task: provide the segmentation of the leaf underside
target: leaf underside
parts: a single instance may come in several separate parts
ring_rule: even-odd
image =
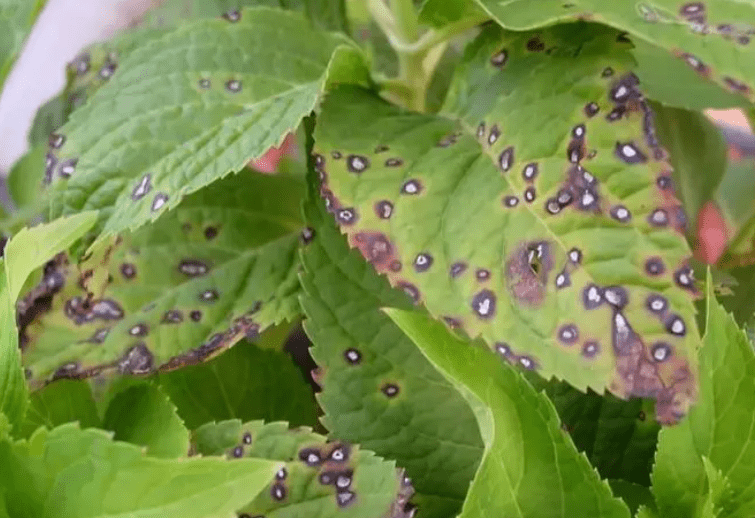
[[[30,384],[35,388],[53,379],[88,377],[113,372],[142,375],[197,363],[215,356],[245,335],[253,337],[267,327],[298,315],[297,253],[300,224],[299,201],[302,187],[299,179],[283,176],[268,176],[244,170],[188,197],[182,205],[152,225],[99,246],[81,264],[69,264],[67,256],[59,256],[46,266],[43,279],[20,303],[23,358]]]
[[[184,196],[244,166],[250,160],[259,157],[297,127],[302,117],[314,109],[327,79],[341,74],[346,78],[359,64],[358,51],[340,36],[315,30],[301,15],[277,9],[257,8],[241,10],[236,16],[195,21],[144,39],[123,37],[131,49],[123,60],[107,57],[90,89],[98,89],[87,103],[73,113],[68,123],[51,137],[45,181],[52,182],[52,215],[66,214],[86,208],[103,208],[99,240],[156,219],[161,213],[176,206]],[[91,65],[81,61],[86,75]],[[99,88],[102,79],[109,83]]]
[[[696,1],[662,0],[637,1],[571,0],[567,2],[560,0],[541,0],[534,2],[527,0],[477,0],[501,26],[514,30],[530,30],[559,23],[579,20],[603,23],[664,49],[683,61],[702,77],[713,81],[731,92],[742,95],[751,101],[755,100],[755,4],[736,0]]]
[[[545,378],[555,375],[580,388],[607,389],[621,397],[637,396],[655,398],[658,421],[671,424],[683,417],[696,396],[695,351],[699,342],[693,300],[698,293],[688,263],[690,252],[683,235],[686,219],[672,188],[666,154],[656,139],[651,111],[632,72],[631,45],[616,39],[616,31],[596,25],[570,24],[535,33],[508,33],[490,26],[471,44],[452,84],[442,117],[407,113],[356,87],[343,87],[327,95],[315,134],[316,163],[322,180],[321,195],[353,247],[358,248],[373,266],[451,327],[472,337],[480,336],[504,358],[527,369],[537,369]]]
[[[393,463],[376,457],[373,453],[343,442],[326,442],[326,438],[305,427],[289,430],[285,422],[263,424],[260,420],[243,424],[238,420],[206,424],[195,431],[193,442],[194,451],[202,455],[224,455],[228,458],[256,458],[285,461],[285,466],[259,496],[237,511],[244,516],[262,516],[274,518],[306,516],[315,518],[336,517],[384,518],[403,518],[407,516],[403,510],[413,491],[410,482]]]
[[[318,366],[318,383],[323,387],[317,398],[325,413],[321,421],[334,437],[360,444],[382,456],[393,459],[408,472],[417,493],[414,499],[423,517],[434,518],[453,516],[460,510],[470,482],[479,464],[483,447],[474,415],[466,402],[453,386],[440,375],[410,340],[379,308],[387,306],[411,309],[411,303],[403,293],[394,289],[355,251],[351,250],[322,205],[322,201],[309,200],[305,205],[305,219],[314,231],[314,237],[301,251],[303,265],[301,306],[306,316],[304,327],[313,344],[311,352]]]

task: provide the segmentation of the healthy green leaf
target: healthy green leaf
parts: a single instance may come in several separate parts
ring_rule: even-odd
[[[418,346],[427,357],[465,397],[475,412],[485,445],[483,460],[470,488],[461,514],[462,518],[477,516],[563,517],[574,516],[629,517],[629,511],[621,501],[613,497],[607,483],[600,479],[585,457],[577,451],[561,428],[555,409],[545,396],[536,392],[521,375],[509,366],[501,365],[506,360],[478,344],[469,344],[454,337],[442,324],[416,312],[386,308],[387,313]]]
[[[367,81],[358,49],[344,38],[315,30],[301,15],[275,9],[257,8],[242,11],[237,18],[194,21],[145,42],[119,63],[117,73],[112,64],[98,72],[109,77],[108,85],[98,90],[87,104],[75,111],[68,123],[50,139],[51,149],[47,178],[54,183],[52,214],[64,214],[90,207],[104,208],[100,240],[127,229],[134,229],[176,206],[183,197],[243,166],[280,142],[315,107],[328,81]]]
[[[673,178],[688,217],[693,222],[697,221],[699,211],[704,203],[714,197],[715,192],[726,172],[727,158],[727,146],[718,128],[706,117],[701,113],[653,104],[652,107],[656,115],[656,127],[659,141],[669,151],[671,163],[674,169]]]
[[[325,413],[322,422],[334,437],[358,443],[384,457],[395,459],[407,472],[417,492],[416,500],[422,516],[429,518],[453,516],[459,511],[482,454],[483,447],[476,421],[466,401],[433,367],[410,340],[379,308],[386,306],[410,308],[411,304],[403,293],[394,289],[370,267],[358,253],[351,250],[320,203],[311,199],[305,205],[305,217],[314,235],[301,253],[305,272],[302,276],[302,308],[308,317],[303,326],[313,343],[311,353],[319,367],[318,383],[324,388],[317,398]]]
[[[649,477],[655,452],[659,426],[655,421],[651,400],[632,399],[627,402],[608,394],[603,397],[589,390],[586,395],[562,382],[546,382],[532,375],[527,378],[535,388],[546,393],[556,407],[564,429],[569,432],[578,450],[584,453],[601,476],[606,479],[619,479],[644,486],[650,486]]]
[[[473,0],[425,0],[420,9],[419,14],[419,20],[423,23],[439,28],[468,19],[478,19],[482,21],[488,17],[487,13]]]
[[[609,485],[614,495],[622,499],[628,506],[633,517],[641,506],[649,507],[654,509],[655,505],[652,493],[650,489],[643,485],[636,484],[622,480],[609,480]]]
[[[725,219],[729,233],[730,241],[727,250],[721,258],[721,265],[725,267],[744,266],[755,263],[755,205],[753,201],[755,197],[755,159],[748,157],[741,160],[731,160],[716,193],[715,200]]]
[[[265,422],[286,420],[294,426],[305,425],[317,425],[317,413],[311,389],[303,379],[300,372],[285,353],[273,350],[263,350],[252,344],[243,341],[218,357],[206,363],[159,375],[160,386],[167,392],[188,428],[193,430],[205,423],[230,419],[239,419],[243,421],[262,418]]]
[[[41,183],[44,176],[44,163],[46,148],[42,145],[37,145],[32,148],[15,163],[11,169],[7,179],[7,183],[10,196],[17,209],[34,206],[36,201],[40,198],[42,191]],[[40,209],[43,207],[36,207]]]
[[[710,278],[707,287],[707,305],[706,332],[700,354],[700,399],[685,420],[675,427],[662,430],[652,478],[655,497],[663,517],[696,517],[705,506],[709,494],[720,492],[724,478],[733,495],[726,499],[726,516],[752,516],[755,511],[755,485],[752,474],[755,470],[755,357],[752,344],[733,319],[715,299]],[[704,458],[708,459],[711,469],[706,470]]]
[[[81,430],[75,425],[64,425],[52,431],[41,430],[28,440],[12,444],[6,441],[0,443],[0,486],[5,488],[5,511],[11,516],[78,517],[155,518],[169,516],[196,518],[227,516],[258,494],[281,467],[282,463],[259,459],[239,459],[232,462],[219,458],[203,458],[170,460],[149,458],[135,445],[112,441],[108,433],[95,429]]]
[[[13,427],[21,426],[28,403],[28,391],[21,365],[21,359],[16,321],[16,302],[21,288],[31,273],[53,255],[66,249],[96,222],[97,212],[89,211],[80,214],[21,231],[6,244],[0,274],[0,414],[4,414]]]
[[[24,300],[21,316],[25,365],[30,369],[32,386],[37,386],[52,378],[78,378],[117,371],[122,374],[148,374],[158,370],[170,370],[210,359],[246,335],[253,336],[271,325],[294,318],[299,313],[297,269],[301,179],[264,175],[246,170],[214,184],[188,197],[178,210],[171,211],[154,224],[96,248],[93,254],[77,266],[60,258],[49,266],[41,283]]]
[[[662,423],[676,423],[696,398],[695,350],[699,342],[693,299],[697,292],[688,262],[691,253],[684,236],[684,214],[671,189],[668,163],[655,135],[651,112],[631,72],[632,58],[613,30],[594,25],[568,24],[537,33],[505,33],[491,25],[468,48],[441,117],[407,113],[356,87],[342,87],[326,97],[314,136],[324,199],[350,241],[378,270],[451,327],[474,337],[481,335],[489,345],[526,369],[536,369],[546,378],[555,375],[582,390],[590,386],[600,393],[606,388],[620,397],[638,396],[658,399],[657,416]]]
[[[383,518],[409,518],[411,514],[405,514],[404,507],[412,493],[411,483],[403,477],[392,461],[386,461],[359,447],[342,442],[327,443],[324,436],[312,433],[307,427],[288,431],[286,423],[264,424],[258,421],[243,424],[237,420],[204,425],[194,433],[194,445],[196,452],[203,455],[225,455],[229,458],[260,458],[287,462],[266,490],[236,510],[244,516],[294,517],[305,516],[313,518],[338,517]]]
[[[731,269],[727,271],[736,280],[737,284],[733,289],[732,296],[722,297],[721,302],[727,311],[731,312],[737,322],[750,332],[752,337],[755,329],[755,265],[751,265]]]
[[[5,80],[17,58],[26,39],[37,17],[48,0],[0,0],[0,93],[2,93],[2,88]]]
[[[751,101],[755,100],[755,34],[755,4],[735,0],[718,0],[714,2],[681,2],[677,0],[624,1],[576,0],[565,2],[561,0],[541,0],[534,3],[528,0],[475,0],[500,24],[510,30],[530,30],[568,21],[586,20],[605,24],[627,33],[631,39],[640,39],[665,50],[684,62],[702,77],[714,81],[727,90],[742,95]],[[678,79],[672,76],[667,76],[670,82]],[[619,40],[627,40],[623,34]]]
[[[128,389],[116,395],[108,406],[103,422],[103,428],[114,432],[114,439],[146,447],[147,454],[159,458],[178,458],[187,455],[189,450],[189,433],[177,412],[176,407],[162,390],[154,384],[145,383]]]
[[[85,381],[62,380],[58,383],[52,384],[31,395],[30,402],[23,425],[19,429],[18,437],[28,438],[41,426],[51,429],[63,424],[71,422],[78,422],[81,428],[101,427],[101,421],[97,411],[90,387]]]

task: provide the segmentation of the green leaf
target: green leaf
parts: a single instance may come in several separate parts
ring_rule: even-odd
[[[716,192],[715,200],[725,219],[729,233],[730,241],[726,251],[719,261],[722,267],[745,266],[754,262],[755,252],[755,205],[752,201],[755,196],[755,159],[748,156],[741,160],[731,160]]]
[[[478,344],[468,344],[450,334],[442,324],[416,312],[394,309],[385,309],[389,316],[417,345],[427,357],[465,397],[474,410],[485,446],[485,454],[465,501],[460,517],[513,515],[527,517],[630,516],[627,507],[612,495],[607,483],[602,481],[584,456],[578,452],[562,430],[554,407],[544,395],[537,393],[521,375],[512,368],[502,365],[503,359]]]
[[[423,23],[439,28],[468,19],[478,19],[482,20],[488,17],[484,9],[477,5],[474,0],[425,0],[420,9],[419,15],[419,20]]]
[[[78,422],[81,428],[101,427],[101,423],[89,385],[84,381],[62,380],[58,383],[52,384],[31,395],[29,407],[27,411],[25,420],[18,433],[19,437],[28,438],[41,426],[52,429],[59,425],[71,422]]]
[[[650,486],[649,477],[655,452],[659,425],[655,422],[652,401],[633,398],[627,402],[609,394],[602,397],[591,391],[584,394],[563,382],[545,381],[532,375],[527,378],[536,389],[544,391],[556,407],[564,429],[569,432],[578,450],[584,453],[601,476],[606,479],[620,479],[643,486]]]
[[[0,414],[4,414],[13,427],[21,426],[28,403],[28,389],[21,366],[21,359],[16,321],[16,302],[21,288],[31,273],[53,255],[68,248],[73,242],[84,234],[96,222],[97,212],[89,211],[80,214],[21,231],[6,244],[0,275],[0,361]]]
[[[755,5],[737,0],[718,0],[714,2],[680,2],[676,0],[629,1],[609,2],[602,0],[577,0],[566,2],[559,0],[543,0],[533,3],[526,0],[475,0],[500,24],[510,30],[530,30],[568,21],[586,20],[605,24],[627,33],[631,39],[642,40],[670,53],[684,62],[702,77],[714,81],[725,89],[744,96],[751,101],[755,100],[755,41],[753,41],[755,13]],[[668,75],[668,81],[677,81],[676,77]]]
[[[37,17],[48,0],[0,0],[0,94],[6,78],[15,62],[30,31]]]
[[[755,487],[752,476],[755,465],[755,363],[755,355],[752,344],[733,319],[715,299],[710,278],[707,287],[707,310],[706,333],[700,353],[700,397],[698,403],[678,426],[661,430],[653,477],[653,489],[661,515],[665,517],[694,517],[703,509],[710,486],[716,491],[714,481],[709,481],[712,473],[705,468],[704,459],[727,480],[733,495],[727,502],[727,516],[752,516],[755,511]]]
[[[479,337],[524,368],[535,369],[544,377],[558,376],[580,389],[608,390],[621,397],[638,396],[658,399],[657,416],[662,423],[675,423],[696,399],[695,350],[699,343],[693,299],[697,293],[688,264],[690,251],[684,236],[684,214],[670,187],[664,151],[657,144],[651,113],[632,76],[632,58],[612,29],[572,23],[537,33],[506,33],[490,25],[467,50],[441,116],[417,115],[393,107],[364,90],[346,86],[330,93],[323,106],[315,134],[317,159],[323,180],[321,192],[349,240],[388,279],[458,331]],[[529,51],[542,46],[552,52]]]
[[[33,147],[14,164],[10,171],[7,179],[9,192],[11,198],[17,209],[21,209],[27,207],[33,207],[40,210],[42,207],[36,207],[36,203],[40,198],[42,194],[42,180],[44,176],[44,162],[46,150],[45,146],[41,145],[37,145]]]
[[[239,20],[201,20],[181,26],[147,42],[129,54],[106,85],[85,105],[76,111],[57,136],[51,138],[53,167],[48,169],[48,179],[55,179],[52,214],[76,212],[85,207],[104,208],[100,240],[127,229],[134,229],[174,207],[187,195],[241,167],[283,140],[316,105],[328,81],[366,80],[359,51],[344,38],[314,30],[301,15],[273,9],[260,8],[243,10]]]
[[[243,341],[215,359],[203,364],[160,375],[159,380],[160,385],[170,397],[188,428],[192,430],[207,422],[234,419],[245,421],[260,419],[267,421],[289,421],[295,426],[304,425],[317,425],[317,414],[311,389],[286,353],[273,350],[264,350]]]
[[[162,390],[157,386],[145,383],[128,389],[116,395],[108,406],[103,422],[103,428],[114,432],[114,439],[146,447],[146,452],[151,456],[161,458],[179,458],[187,455],[189,450],[189,433],[177,412],[176,407]]]
[[[704,203],[714,197],[716,190],[725,174],[727,162],[727,146],[718,127],[701,113],[677,108],[669,108],[656,104],[652,104],[656,117],[656,128],[660,142],[669,151],[671,164],[674,170],[673,178],[688,217],[693,222],[697,221],[699,211]]]
[[[243,424],[237,420],[204,425],[194,433],[194,449],[201,455],[225,455],[229,458],[258,458],[285,461],[285,465],[265,491],[236,511],[251,516],[290,517],[306,516],[314,518],[339,517],[380,518],[386,517],[409,518],[402,510],[412,492],[411,485],[396,468],[394,463],[376,457],[373,453],[343,442],[326,442],[325,437],[313,433],[307,428],[288,430],[286,423],[264,424],[258,421]]]
[[[652,493],[649,488],[643,485],[636,484],[622,480],[608,480],[609,484],[614,495],[622,499],[628,506],[632,515],[635,516],[639,508],[643,506],[648,506],[654,509],[655,505]]]
[[[50,265],[40,284],[25,299],[25,311],[21,311],[25,364],[31,371],[30,383],[35,387],[52,378],[77,378],[116,372],[137,375],[178,368],[208,360],[246,335],[253,336],[267,327],[295,317],[299,314],[297,273],[302,180],[285,176],[270,176],[244,170],[191,195],[177,210],[171,211],[154,224],[97,247],[92,255],[77,266],[62,257]]]
[[[737,322],[745,328],[751,330],[755,329],[755,265],[750,265],[731,269],[727,271],[736,280],[737,284],[733,289],[732,296],[722,297],[721,302],[727,311],[731,312]]]
[[[76,425],[64,425],[50,432],[40,430],[30,440],[14,443],[0,442],[0,486],[5,488],[5,509],[10,516],[76,517],[81,518],[109,516],[142,518],[172,516],[195,518],[229,516],[236,509],[256,496],[281,467],[281,463],[258,459],[239,459],[232,462],[219,458],[202,458],[167,460],[146,457],[138,446],[111,441],[109,434],[98,429],[80,430]]]
[[[323,387],[317,398],[325,413],[322,422],[334,437],[358,443],[384,457],[395,459],[407,472],[417,492],[415,500],[425,518],[454,516],[459,511],[482,454],[482,443],[473,413],[464,399],[435,369],[410,340],[379,308],[387,305],[404,308],[412,307],[404,294],[394,289],[370,267],[359,254],[348,249],[348,245],[322,207],[311,198],[305,205],[305,216],[315,235],[301,252],[304,267],[302,305],[307,318],[303,325],[314,346],[309,350],[319,367],[318,383]]]

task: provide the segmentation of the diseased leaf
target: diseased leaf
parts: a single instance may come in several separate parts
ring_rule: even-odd
[[[673,179],[688,218],[693,222],[697,222],[699,211],[704,203],[714,197],[716,190],[725,174],[727,162],[727,146],[719,129],[701,113],[653,104],[659,141],[669,153],[669,159],[674,169]]]
[[[246,335],[253,336],[271,325],[293,318],[299,313],[297,267],[298,234],[301,227],[299,209],[302,180],[284,176],[268,176],[246,170],[214,184],[190,196],[178,210],[172,211],[150,226],[98,246],[90,257],[77,266],[62,255],[50,263],[40,284],[25,297],[21,310],[24,362],[31,374],[30,383],[36,387],[51,379],[84,377],[112,373],[142,375],[161,370],[170,370],[211,358]]]
[[[651,111],[631,71],[632,58],[612,29],[573,23],[537,33],[505,33],[491,26],[468,48],[465,62],[459,67],[442,117],[412,114],[391,106],[364,90],[346,86],[331,93],[325,101],[314,138],[323,198],[350,241],[378,270],[452,328],[483,340],[512,362],[547,377],[554,375],[579,388],[607,389],[621,397],[637,396],[657,399],[657,418],[664,423],[678,422],[696,398],[695,350],[699,342],[693,299],[697,291],[689,264],[690,251],[684,236],[684,213],[673,193],[665,151],[658,145]]]
[[[0,93],[2,93],[3,84],[17,58],[28,35],[37,17],[48,0],[0,0]]]
[[[97,212],[89,211],[80,214],[21,231],[6,244],[0,275],[0,415],[4,414],[13,428],[21,427],[28,404],[28,390],[22,369],[18,333],[16,322],[16,302],[21,288],[31,273],[55,253],[66,249],[96,222]]]
[[[138,446],[112,441],[108,433],[95,429],[81,430],[75,425],[64,425],[52,431],[41,430],[30,439],[12,444],[6,441],[0,443],[0,486],[5,488],[5,511],[11,516],[75,517],[80,518],[111,516],[140,518],[174,516],[193,518],[228,516],[237,508],[256,496],[280,468],[282,463],[259,459],[239,459],[232,462],[219,458],[202,458],[169,460],[146,457]]]
[[[530,30],[568,21],[586,20],[605,24],[627,33],[630,39],[641,39],[670,53],[684,62],[704,78],[714,81],[724,88],[751,100],[755,100],[755,8],[752,3],[737,0],[695,1],[665,0],[631,1],[577,0],[565,2],[561,0],[541,0],[534,3],[528,0],[476,0],[498,23],[510,30]],[[619,35],[619,41],[627,41],[627,35]],[[676,81],[675,77],[669,76],[669,81]]]
[[[146,447],[147,455],[159,458],[179,458],[187,455],[189,450],[189,433],[177,412],[176,407],[162,390],[153,384],[144,383],[128,389],[116,395],[110,403],[105,414],[102,427],[114,432],[114,439]]]
[[[245,421],[262,418],[265,422],[287,420],[294,426],[305,425],[313,426],[317,424],[317,411],[311,389],[286,353],[273,350],[264,350],[243,341],[218,357],[206,363],[159,375],[160,386],[167,392],[188,428],[192,430],[207,422],[234,419]]]
[[[582,393],[563,382],[545,382],[533,375],[527,377],[534,387],[545,392],[554,404],[561,420],[562,426],[571,436],[578,450],[584,453],[604,479],[619,479],[644,486],[650,486],[649,474],[653,463],[659,426],[655,421],[651,401],[638,399],[623,401],[609,394],[602,397],[591,391],[586,394]]]
[[[411,483],[396,468],[392,461],[386,461],[357,446],[342,442],[326,442],[325,438],[304,427],[289,431],[285,422],[265,424],[259,421],[242,424],[239,420],[204,425],[194,433],[194,445],[196,452],[203,455],[225,455],[229,458],[256,458],[285,461],[285,465],[265,490],[236,511],[243,516],[290,517],[306,516],[314,518],[337,517],[381,518],[409,518],[413,513],[404,513],[404,506],[412,493]]]
[[[752,475],[755,469],[755,355],[752,344],[733,319],[715,299],[710,278],[707,287],[707,305],[706,332],[700,354],[700,395],[698,403],[678,426],[663,430],[660,435],[655,467],[652,475],[653,489],[660,513],[664,518],[696,516],[705,506],[710,487],[721,495],[723,478],[731,489],[731,496],[723,499],[726,503],[726,516],[752,516],[755,511],[755,488]],[[704,458],[708,459],[711,469],[706,469]],[[722,501],[714,495],[713,502]]]
[[[303,326],[313,343],[311,353],[319,367],[318,383],[323,387],[318,400],[325,413],[321,421],[334,437],[360,444],[382,456],[393,459],[406,470],[417,493],[415,500],[423,517],[444,518],[458,513],[481,457],[483,447],[474,415],[465,400],[433,367],[410,340],[379,308],[386,306],[410,308],[411,304],[403,293],[391,288],[356,251],[351,251],[322,206],[322,202],[311,199],[305,205],[305,217],[310,228],[309,242],[301,252],[305,272],[302,276],[302,307],[307,317]]]
[[[91,207],[103,208],[100,241],[123,230],[134,229],[176,206],[184,196],[244,166],[251,159],[257,158],[297,127],[302,117],[315,107],[327,81],[367,80],[358,50],[344,38],[314,30],[302,16],[275,9],[259,8],[242,10],[237,17],[195,21],[153,38],[128,54],[116,70],[109,68],[108,85],[98,90],[87,104],[75,111],[68,123],[52,138],[47,180],[54,181],[52,214],[64,214]]]
[[[19,429],[18,437],[28,438],[41,426],[51,429],[63,424],[73,422],[78,422],[81,428],[100,427],[101,423],[89,385],[84,381],[61,380],[61,382],[50,385],[31,395],[30,402],[23,425]]]
[[[470,488],[460,516],[464,518],[481,516],[568,517],[574,516],[629,517],[629,512],[625,504],[613,497],[607,483],[600,479],[585,457],[579,453],[560,427],[555,408],[545,396],[536,392],[518,372],[508,366],[501,366],[503,359],[478,344],[469,344],[452,336],[442,324],[416,312],[386,308],[387,313],[418,346],[427,357],[463,394],[474,410],[485,445],[483,460]]]

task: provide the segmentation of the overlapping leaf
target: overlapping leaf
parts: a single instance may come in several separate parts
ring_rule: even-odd
[[[304,266],[302,307],[307,317],[304,328],[314,344],[311,351],[319,367],[318,381],[323,389],[317,398],[325,413],[323,423],[333,436],[359,444],[397,462],[412,479],[420,514],[428,518],[452,516],[459,511],[482,454],[482,444],[472,410],[461,396],[422,355],[410,340],[379,308],[386,306],[409,308],[411,304],[402,293],[393,289],[355,251],[351,251],[320,203],[310,200],[305,207],[305,216],[315,235],[301,253]]]
[[[205,458],[166,460],[146,457],[139,446],[112,441],[108,433],[95,429],[81,430],[75,425],[64,425],[52,431],[41,430],[28,440],[12,444],[6,441],[0,442],[0,492],[4,497],[4,507],[0,511],[12,516],[80,517],[126,516],[143,518],[161,516],[181,516],[187,518],[227,516],[261,491],[280,467],[282,463],[260,459],[240,459],[233,462],[219,458]]]
[[[392,461],[386,461],[357,446],[342,442],[326,442],[325,437],[313,433],[307,428],[288,430],[286,423],[263,424],[260,420],[243,424],[237,420],[204,425],[195,432],[194,447],[197,453],[205,455],[225,455],[229,458],[256,458],[285,461],[285,465],[277,474],[266,490],[236,510],[243,516],[263,516],[274,518],[306,516],[314,518],[337,517],[382,518],[409,518],[413,513],[403,510],[412,494],[411,483],[396,468]]]
[[[485,445],[485,453],[462,509],[461,518],[483,516],[558,517],[629,517],[628,509],[621,501],[613,497],[607,483],[602,481],[584,456],[578,452],[560,427],[555,409],[545,396],[536,392],[519,373],[507,366],[501,366],[502,359],[477,344],[471,345],[454,337],[438,322],[418,313],[388,308],[387,313],[415,342],[429,359],[464,395],[475,412]]]
[[[46,3],[46,0],[0,0],[0,94],[2,90],[2,86],[16,59],[21,50],[22,46],[38,15]]]
[[[755,511],[755,485],[753,477],[755,470],[755,355],[752,344],[733,319],[716,300],[709,280],[708,285],[706,333],[700,355],[700,400],[680,426],[661,431],[653,476],[653,489],[662,517],[684,517],[695,516],[712,501],[718,506],[724,506],[724,516],[752,516]],[[721,484],[727,485],[731,491],[721,493]]]
[[[639,90],[627,44],[617,40],[615,31],[595,25],[572,24],[537,33],[504,33],[491,26],[467,49],[466,62],[458,68],[443,117],[415,115],[391,106],[364,90],[346,86],[327,96],[314,137],[323,198],[350,241],[382,274],[454,329],[482,338],[503,356],[527,369],[537,369],[545,378],[555,375],[580,388],[608,389],[621,397],[639,396],[657,399],[657,418],[664,423],[676,423],[696,397],[695,350],[700,340],[694,319],[693,297],[697,292],[688,262],[690,252],[684,237],[685,216],[673,193],[670,167],[655,135],[652,112]]]
[[[49,429],[71,422],[78,422],[81,428],[100,427],[101,423],[90,386],[86,382],[73,380],[62,380],[58,383],[52,384],[31,395],[30,402],[23,425],[19,428],[18,437],[28,438],[39,428],[43,426]]]
[[[327,81],[365,79],[359,52],[343,38],[316,30],[300,15],[276,9],[256,8],[241,11],[237,16],[192,22],[167,32],[130,52],[117,71],[111,66],[101,69],[110,77],[109,84],[94,95],[50,141],[47,177],[56,184],[52,214],[75,212],[87,207],[105,208],[102,221],[103,237],[143,224],[178,204],[182,197],[242,167],[249,160],[258,157],[282,140],[315,106]]]
[[[300,180],[284,176],[267,176],[244,170],[190,196],[182,206],[150,226],[96,248],[92,255],[77,266],[61,255],[48,265],[41,283],[25,297],[21,307],[24,361],[33,387],[55,378],[79,378],[115,371],[125,374],[145,374],[195,363],[216,355],[246,334],[252,337],[268,326],[290,318],[298,313],[297,247],[300,224],[299,208]]]
[[[4,257],[0,266],[0,415],[4,415],[13,427],[21,426],[28,403],[28,389],[24,379],[21,363],[16,315],[16,304],[20,291],[33,271],[44,263],[48,257],[66,249],[79,238],[96,222],[97,213],[89,211],[30,229],[23,229],[8,242],[4,250]]]
[[[568,21],[587,20],[606,24],[655,45],[679,58],[703,77],[714,81],[724,88],[746,97],[751,101],[755,100],[755,5],[737,0],[698,1],[668,0],[629,1],[577,0],[565,2],[561,0],[544,0],[533,3],[527,0],[476,0],[502,26],[515,30],[530,30]]]
[[[218,357],[206,363],[159,375],[159,384],[170,395],[187,427],[194,429],[207,422],[231,419],[249,420],[262,419],[267,422],[286,420],[294,426],[307,425],[313,426],[317,424],[317,410],[310,386],[303,379],[300,372],[285,353],[273,350],[264,350],[243,341]]]

